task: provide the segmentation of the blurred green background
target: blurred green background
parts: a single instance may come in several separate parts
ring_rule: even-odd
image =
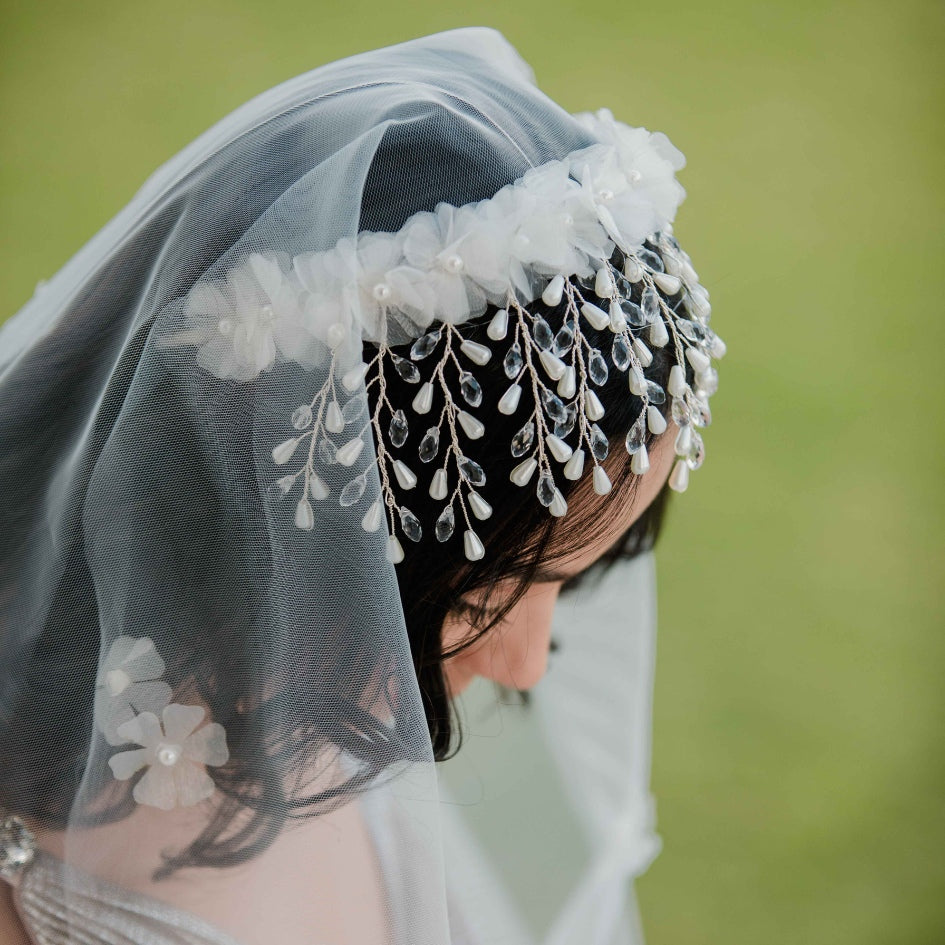
[[[0,3],[0,267],[0,319],[12,313],[131,198],[146,176],[219,117],[279,81],[348,54],[464,24],[501,29],[533,66],[542,89],[573,111],[609,105],[623,121],[665,131],[690,161],[680,176],[689,193],[675,229],[713,296],[713,323],[728,343],[706,465],[673,509],[659,552],[661,617],[655,717],[654,782],[665,849],[638,887],[649,945],[746,942],[916,945],[945,941],[945,735],[943,581],[943,371],[943,69],[945,6],[939,2],[620,3],[538,2],[344,2],[200,0],[47,2]]]

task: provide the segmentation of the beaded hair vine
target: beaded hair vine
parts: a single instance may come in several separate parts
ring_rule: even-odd
[[[509,385],[494,407],[503,415],[515,415],[526,386],[535,405],[511,440],[512,483],[522,488],[534,481],[538,500],[554,516],[565,516],[568,506],[555,477],[578,481],[589,463],[595,492],[605,496],[612,486],[602,465],[610,446],[598,423],[606,410],[594,389],[606,383],[611,368],[626,374],[629,392],[643,402],[642,410],[624,439],[633,475],[643,475],[650,466],[644,439],[666,431],[665,404],[678,428],[670,487],[681,492],[705,457],[700,429],[712,422],[708,401],[719,385],[712,359],[724,356],[725,345],[709,326],[711,305],[689,258],[672,235],[671,221],[684,194],[673,173],[686,162],[664,135],[623,125],[606,110],[576,117],[601,142],[535,168],[485,201],[456,207],[447,204],[413,215],[397,233],[362,232],[327,251],[294,255],[254,251],[221,278],[197,282],[186,299],[183,328],[159,339],[163,346],[198,345],[197,363],[219,377],[248,382],[280,360],[295,362],[325,378],[309,402],[296,407],[289,421],[296,432],[273,447],[272,462],[284,467],[306,446],[303,463],[273,483],[278,494],[287,495],[302,483],[294,514],[299,529],[315,528],[315,505],[333,498],[319,467],[357,465],[372,429],[377,453],[338,491],[337,504],[359,509],[363,530],[374,533],[388,517],[387,557],[397,564],[405,555],[398,533],[417,543],[424,533],[417,517],[397,495],[415,489],[419,479],[408,463],[387,451],[404,445],[412,418],[430,415],[437,390],[443,406],[420,440],[417,459],[426,465],[441,457],[430,483],[429,496],[445,503],[433,529],[439,542],[452,538],[460,512],[465,556],[473,562],[485,555],[472,521],[488,519],[493,510],[480,491],[487,480],[472,443],[485,435],[486,423],[472,411],[484,405],[475,370],[494,358],[493,347],[463,336],[459,327],[495,307],[485,335],[503,346],[502,365]],[[645,376],[655,349],[671,345],[675,355],[666,390]],[[408,409],[387,397],[384,365],[418,388]],[[538,299],[564,316],[558,332],[528,306]],[[584,325],[613,333],[607,356],[585,332]],[[366,362],[354,340],[371,342],[378,352]],[[380,493],[366,496],[372,466],[378,469]],[[376,383],[376,405],[369,411],[367,392]],[[694,385],[687,382],[686,360],[693,367]],[[407,358],[392,349],[410,343]]]

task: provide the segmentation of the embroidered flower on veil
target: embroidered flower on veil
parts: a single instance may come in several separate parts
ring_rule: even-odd
[[[165,664],[150,637],[137,638],[122,635],[113,642],[98,673],[94,704],[94,717],[107,742],[112,745],[122,744],[125,740],[117,732],[118,727],[133,718],[137,711],[160,712],[170,700],[172,690],[168,684],[160,679],[165,670]]]
[[[198,728],[206,713],[202,707],[172,703],[164,708],[160,719],[153,712],[144,712],[119,726],[118,733],[123,740],[133,742],[143,747],[114,754],[108,762],[117,780],[127,780],[146,766],[147,771],[133,789],[133,797],[138,802],[166,810],[195,804],[213,794],[216,786],[204,767],[223,765],[229,758],[224,727],[216,722]]]

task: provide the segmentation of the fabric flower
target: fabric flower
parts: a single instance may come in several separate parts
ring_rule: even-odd
[[[252,379],[273,366],[277,353],[300,363],[315,364],[317,355],[311,350],[314,340],[303,326],[299,302],[299,286],[282,268],[278,260],[271,254],[252,253],[248,256],[245,263],[228,271],[224,282],[197,282],[187,298],[187,316],[203,324],[204,342],[197,355],[198,364],[219,377],[244,381]]]
[[[112,745],[122,744],[125,740],[117,732],[118,727],[141,711],[160,712],[170,701],[171,687],[160,679],[165,670],[165,663],[156,650],[150,637],[137,638],[122,635],[113,642],[98,673],[94,702],[94,717],[107,742]]]
[[[118,735],[143,747],[114,754],[108,762],[117,780],[126,780],[147,766],[146,774],[136,783],[132,793],[136,802],[168,810],[180,806],[191,806],[211,796],[216,789],[204,766],[223,765],[229,757],[223,725],[211,723],[198,728],[205,715],[204,707],[171,703],[163,709],[162,718],[151,712],[144,712],[119,726]]]

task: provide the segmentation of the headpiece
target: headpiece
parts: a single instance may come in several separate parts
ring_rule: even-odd
[[[447,203],[413,214],[396,233],[363,231],[325,251],[287,254],[277,246],[252,251],[236,264],[196,283],[187,296],[182,327],[160,336],[162,346],[199,345],[198,363],[220,378],[248,382],[283,359],[318,368],[324,379],[311,398],[291,412],[292,435],[272,447],[273,464],[295,468],[273,482],[280,494],[297,494],[294,521],[301,530],[317,528],[317,506],[328,501],[356,509],[366,532],[379,530],[386,510],[389,530],[386,553],[395,564],[405,556],[398,532],[417,543],[424,532],[406,494],[417,486],[416,462],[436,466],[428,487],[431,498],[445,502],[434,526],[439,542],[452,538],[460,515],[465,555],[475,562],[486,553],[471,519],[487,520],[493,508],[478,490],[487,482],[473,442],[487,435],[490,411],[514,415],[527,386],[533,407],[509,445],[518,460],[509,478],[519,488],[534,484],[538,500],[554,516],[565,516],[568,506],[555,477],[578,481],[590,465],[595,493],[606,495],[612,487],[603,465],[610,443],[597,424],[606,411],[594,388],[606,382],[610,369],[627,374],[628,389],[643,405],[624,441],[634,475],[650,469],[644,436],[665,432],[668,395],[678,459],[669,486],[682,492],[705,456],[700,429],[711,421],[708,399],[717,390],[717,373],[710,360],[724,355],[725,345],[709,326],[710,302],[687,255],[672,235],[672,218],[685,193],[673,175],[686,161],[664,134],[628,127],[605,109],[575,117],[597,142],[540,165],[486,199],[457,207]],[[496,403],[486,403],[474,370],[499,356],[510,384]],[[655,349],[670,345],[675,353],[667,390],[645,376]],[[385,367],[418,388],[409,406],[391,401],[385,390]],[[360,470],[334,494],[319,471],[332,464]],[[415,456],[394,458],[413,424],[428,424]],[[494,311],[481,341],[463,331],[491,306]],[[536,300],[564,315],[555,333],[542,313],[528,310]],[[584,325],[613,333],[605,352],[585,336]],[[367,466],[359,462],[371,427],[378,449]],[[352,339],[370,343],[377,352],[366,361]],[[372,464],[379,471],[379,490],[368,488]],[[367,390],[377,384],[376,407],[369,409]],[[687,382],[686,361],[695,373],[695,386]]]

